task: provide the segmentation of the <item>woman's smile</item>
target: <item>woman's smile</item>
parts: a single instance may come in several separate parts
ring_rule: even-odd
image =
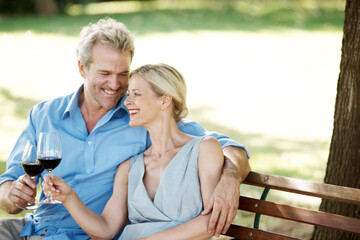
[[[128,109],[129,113],[130,113],[130,117],[132,117],[141,111],[137,109]]]

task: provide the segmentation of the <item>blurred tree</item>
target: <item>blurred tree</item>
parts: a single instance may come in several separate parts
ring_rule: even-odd
[[[86,4],[94,2],[98,2],[101,0],[0,0],[0,13],[7,14],[22,14],[26,13],[33,14],[33,13],[41,15],[53,15],[59,13],[65,13],[68,5],[73,4]]]
[[[35,5],[36,13],[40,15],[48,16],[50,15],[54,15],[58,13],[58,8],[55,0],[35,0]]]
[[[10,0],[12,1],[6,0],[0,0],[0,13],[7,14],[18,14],[31,13],[35,11],[33,1],[25,0]]]
[[[335,108],[333,133],[331,143],[330,150],[324,182],[330,184],[346,186],[356,188],[360,188],[360,0],[346,0],[345,19],[343,31],[342,51]],[[320,210],[335,213],[342,215],[360,218],[360,205],[342,203],[329,200],[323,200],[320,205]],[[333,239],[344,239],[349,240],[360,239],[359,235],[347,233],[319,227],[315,227],[312,238],[314,240]]]

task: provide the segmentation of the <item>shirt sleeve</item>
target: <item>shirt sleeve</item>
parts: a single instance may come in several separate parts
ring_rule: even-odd
[[[6,167],[6,171],[0,177],[0,185],[7,181],[13,181],[18,179],[21,175],[25,174],[24,170],[22,169],[21,160],[22,154],[25,147],[27,141],[30,140],[35,146],[36,137],[35,130],[32,119],[33,119],[34,115],[34,108],[31,110],[26,122],[26,126],[25,128],[19,137],[14,147],[7,160]]]
[[[245,150],[248,158],[249,160],[250,156],[245,146],[233,140],[229,137],[215,131],[208,131],[204,129],[201,125],[196,122],[182,119],[178,124],[178,128],[183,132],[191,135],[198,136],[204,136],[204,135],[208,136],[212,136],[216,138],[219,142],[223,148],[230,146],[240,147],[241,148]]]

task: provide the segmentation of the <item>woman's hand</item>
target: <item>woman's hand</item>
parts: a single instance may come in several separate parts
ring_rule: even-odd
[[[61,178],[55,175],[44,175],[44,180],[42,184],[44,193],[47,197],[50,193],[51,194],[53,199],[61,202],[64,203],[69,199],[71,194],[74,192],[70,186]]]

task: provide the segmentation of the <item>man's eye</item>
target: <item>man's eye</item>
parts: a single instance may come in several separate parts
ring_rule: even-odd
[[[135,96],[142,96],[138,93],[134,93]]]

